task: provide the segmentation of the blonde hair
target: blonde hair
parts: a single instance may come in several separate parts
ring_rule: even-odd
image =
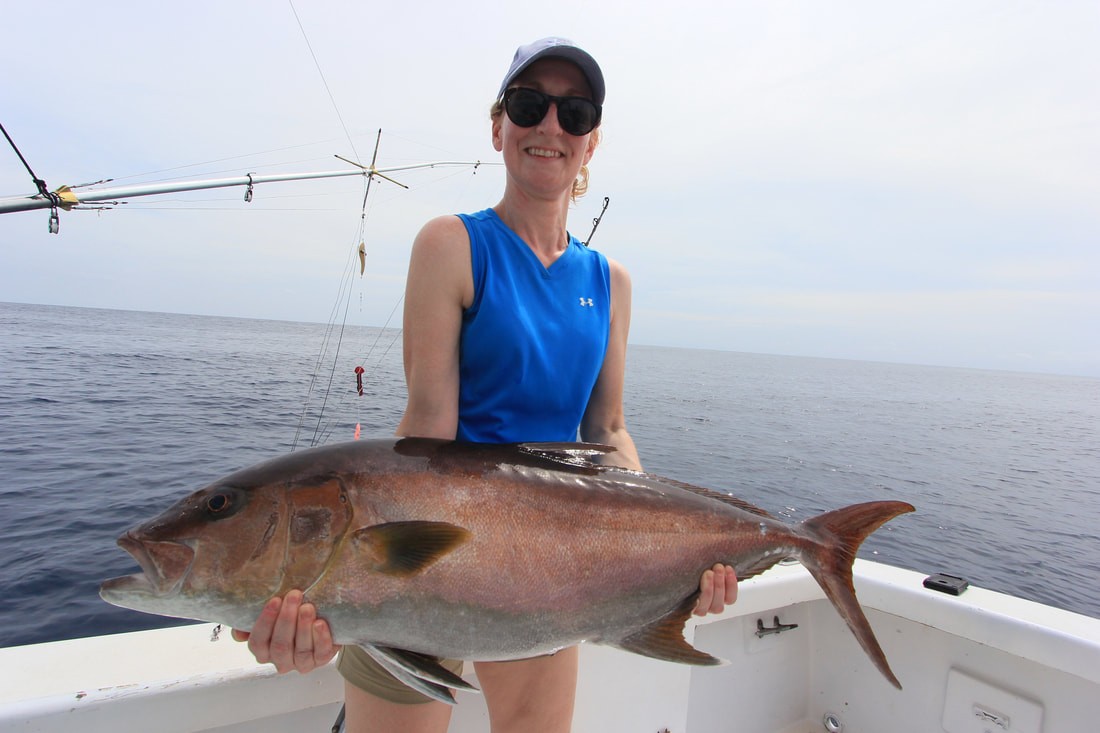
[[[571,195],[571,199],[575,202],[587,193],[589,185],[590,172],[587,164],[581,166],[577,176],[572,185]],[[497,100],[492,106],[490,110],[490,119],[496,121],[504,113],[503,100]],[[601,128],[597,127],[591,133],[591,144],[593,151],[599,144],[602,137]]]

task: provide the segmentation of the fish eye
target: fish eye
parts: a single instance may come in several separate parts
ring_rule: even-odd
[[[232,503],[228,494],[219,493],[212,496],[207,500],[206,505],[207,511],[213,514],[220,514],[229,508]]]
[[[198,502],[196,510],[204,515],[207,519],[217,521],[226,519],[235,515],[249,504],[249,496],[247,492],[231,485],[223,485],[210,489]]]

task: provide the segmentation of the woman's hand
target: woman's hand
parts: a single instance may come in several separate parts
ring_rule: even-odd
[[[704,616],[710,613],[719,613],[723,611],[725,606],[733,604],[737,596],[737,581],[735,573],[732,567],[720,564],[716,564],[713,568],[704,571],[700,583],[700,594],[694,611],[695,615]]]
[[[303,601],[303,593],[294,589],[281,598],[277,597],[268,601],[250,632],[233,629],[232,636],[238,642],[247,641],[249,650],[260,663],[272,663],[280,674],[295,670],[303,674],[325,665],[334,657],[339,648],[333,641],[330,628],[325,620],[317,618],[315,605]]]

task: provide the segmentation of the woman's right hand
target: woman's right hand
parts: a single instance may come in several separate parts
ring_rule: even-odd
[[[239,642],[247,641],[249,649],[259,663],[272,663],[280,674],[294,670],[304,674],[327,664],[335,655],[340,647],[333,643],[330,627],[326,621],[317,617],[315,605],[303,601],[302,591],[292,590],[283,597],[272,598],[265,606],[250,632],[232,629],[232,637]]]

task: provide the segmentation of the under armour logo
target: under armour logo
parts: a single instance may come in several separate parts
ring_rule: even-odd
[[[579,297],[580,304],[579,302],[580,306],[585,307],[594,307],[594,303],[592,298]]]

